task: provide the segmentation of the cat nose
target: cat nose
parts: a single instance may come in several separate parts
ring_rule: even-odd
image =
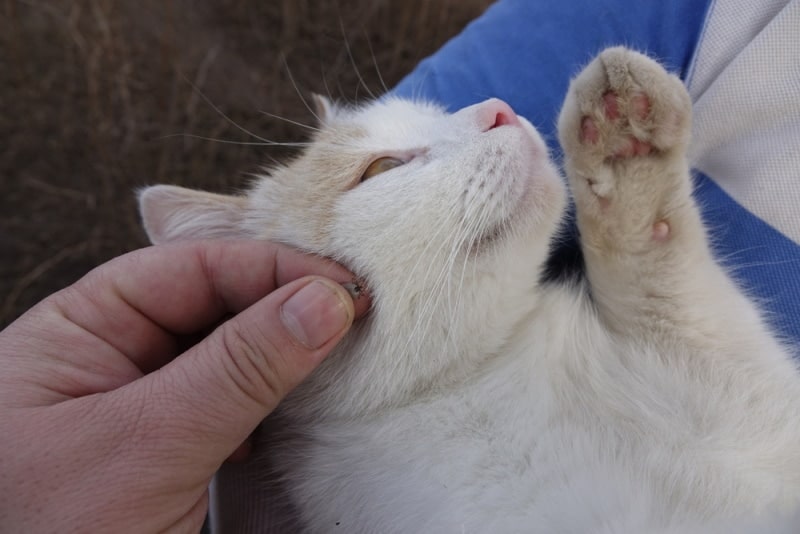
[[[478,125],[482,133],[498,127],[508,125],[516,126],[520,124],[519,118],[510,106],[505,102],[499,99],[493,98],[476,105],[476,112]]]

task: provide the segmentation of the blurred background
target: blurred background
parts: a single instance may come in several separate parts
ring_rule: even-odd
[[[232,124],[274,141],[303,140],[308,130],[291,122],[313,124],[313,118],[300,97],[316,92],[353,103],[389,88],[489,6],[490,0],[79,0],[65,1],[1,0],[0,11],[0,329],[45,296],[77,280],[91,268],[115,256],[147,244],[138,220],[134,191],[145,184],[170,183],[223,192],[236,191],[260,165],[292,155],[285,148],[238,144],[259,141]],[[233,143],[207,141],[190,135],[227,140]]]

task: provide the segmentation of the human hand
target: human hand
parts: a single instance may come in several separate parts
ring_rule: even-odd
[[[207,512],[207,486],[218,467],[243,444],[261,420],[331,351],[355,318],[368,308],[367,298],[352,299],[338,283],[352,282],[354,276],[339,265],[268,242],[194,242],[139,250],[102,265],[73,285],[47,298],[0,333],[0,530],[7,532],[105,532],[198,531]],[[211,328],[230,313],[238,314],[218,326],[210,335],[181,354],[181,339]]]

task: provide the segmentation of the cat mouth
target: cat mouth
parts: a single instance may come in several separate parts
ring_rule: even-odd
[[[511,198],[507,202],[502,215],[498,217],[496,221],[489,225],[467,244],[469,254],[481,254],[506,240],[513,231],[515,227],[525,219],[530,196],[533,194],[531,184],[526,180],[519,180],[513,189],[513,193],[509,195]]]
[[[474,256],[482,253],[496,244],[508,233],[511,225],[509,219],[505,219],[495,224],[494,224],[484,231],[475,239],[470,241],[469,246],[469,253]]]

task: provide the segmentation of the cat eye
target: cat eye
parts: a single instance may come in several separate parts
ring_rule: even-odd
[[[361,178],[361,182],[387,171],[405,164],[405,161],[392,157],[382,157],[373,161],[366,169]]]

